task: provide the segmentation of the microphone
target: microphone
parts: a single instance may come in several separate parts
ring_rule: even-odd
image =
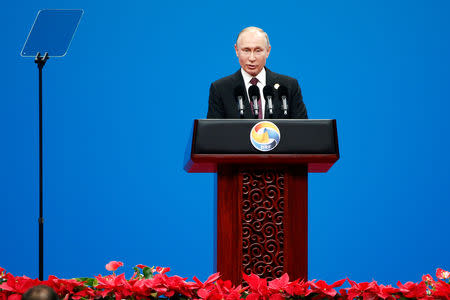
[[[260,93],[259,88],[255,85],[251,85],[248,90],[250,98],[253,104],[254,115],[255,119],[259,117],[259,113],[258,100],[260,97]]]
[[[234,95],[238,103],[239,113],[240,111],[240,117],[243,118],[244,114],[244,106],[243,102],[245,90],[243,86],[239,85],[240,86],[235,87],[234,91]]]
[[[288,90],[286,86],[281,85],[278,89],[278,92],[281,98],[282,102],[282,108],[284,116],[286,116],[287,118],[288,112],[288,106],[287,102]]]
[[[271,86],[267,85],[263,88],[263,95],[267,102],[269,114],[270,119],[271,118],[273,114],[273,105],[272,101],[274,94],[273,88]]]

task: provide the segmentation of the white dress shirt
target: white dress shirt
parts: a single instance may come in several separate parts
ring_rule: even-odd
[[[258,80],[257,87],[259,88],[261,101],[262,111],[262,117],[264,120],[265,110],[265,100],[263,94],[263,89],[266,84],[266,71],[264,67],[257,76],[255,76]],[[245,85],[246,90],[249,101],[251,102],[251,100],[248,93],[248,90],[251,85],[250,81],[253,77],[244,70],[241,67],[241,71]]]

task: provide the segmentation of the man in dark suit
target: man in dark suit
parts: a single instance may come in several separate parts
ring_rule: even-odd
[[[267,34],[262,29],[255,27],[246,27],[238,36],[235,46],[236,54],[239,59],[241,69],[229,76],[220,79],[212,83],[210,88],[209,103],[207,118],[240,118],[237,100],[234,93],[236,87],[240,86],[248,90],[251,85],[256,85],[260,91],[261,98],[258,105],[262,113],[258,118],[269,118],[269,113],[268,106],[263,96],[263,89],[265,85],[271,86],[274,91],[273,106],[273,114],[271,118],[276,119],[288,118],[295,119],[307,119],[307,115],[306,108],[303,101],[300,87],[296,79],[283,75],[275,73],[265,67],[266,61],[270,53],[271,48]],[[280,86],[286,87],[288,92],[287,98],[288,108],[288,116],[284,116],[281,105],[282,101],[278,90]],[[253,112],[247,91],[244,96],[244,118],[254,118]]]

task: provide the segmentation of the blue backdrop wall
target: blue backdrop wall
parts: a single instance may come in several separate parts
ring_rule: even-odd
[[[32,60],[20,57],[19,53],[38,10],[44,8],[83,8],[85,12],[67,56],[60,59],[50,59],[44,70],[45,273],[65,277],[90,276],[105,272],[104,265],[111,260],[124,260],[127,273],[134,264],[170,266],[173,274],[204,279],[213,272],[214,175],[208,174],[187,174],[182,170],[184,151],[194,119],[206,117],[209,86],[212,81],[236,71],[239,67],[233,48],[237,33],[248,25],[263,27],[271,37],[272,51],[267,64],[274,71],[295,77],[300,81],[310,118],[337,118],[341,159],[327,174],[311,174],[309,184],[309,277],[332,281],[346,277],[359,281],[376,279],[381,283],[411,280],[418,281],[423,273],[433,273],[437,267],[450,268],[448,224],[450,204],[449,168],[450,24],[448,1],[261,1],[252,4],[239,1],[55,1],[10,1],[3,6],[0,20],[2,71],[0,75],[0,178],[1,232],[0,265],[13,274],[37,277],[38,155],[37,69]]]

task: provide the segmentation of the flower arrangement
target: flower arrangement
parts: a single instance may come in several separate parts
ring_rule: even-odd
[[[240,299],[253,300],[320,299],[403,299],[450,299],[450,272],[437,268],[436,280],[429,274],[423,276],[420,282],[397,283],[397,287],[379,285],[376,281],[357,283],[348,279],[343,279],[329,285],[323,280],[302,281],[298,280],[291,281],[286,273],[279,278],[269,281],[254,274],[242,274],[246,285],[233,286],[230,281],[222,280],[219,273],[212,274],[204,283],[194,276],[193,282],[189,282],[184,278],[177,276],[167,276],[171,268],[151,267],[143,265],[134,266],[134,274],[130,279],[126,279],[124,274],[116,275],[114,271],[123,266],[122,262],[112,261],[106,265],[106,270],[114,272],[106,276],[99,275],[91,278],[60,279],[54,276],[49,276],[47,281],[41,281],[23,276],[14,276],[0,267],[0,300],[20,300],[22,295],[30,288],[43,283],[53,288],[61,299],[88,300],[100,299],[111,300],[119,300],[124,299],[131,300],[167,298],[181,300],[193,299],[200,300],[236,300]],[[335,289],[342,286],[348,280],[350,288]]]

